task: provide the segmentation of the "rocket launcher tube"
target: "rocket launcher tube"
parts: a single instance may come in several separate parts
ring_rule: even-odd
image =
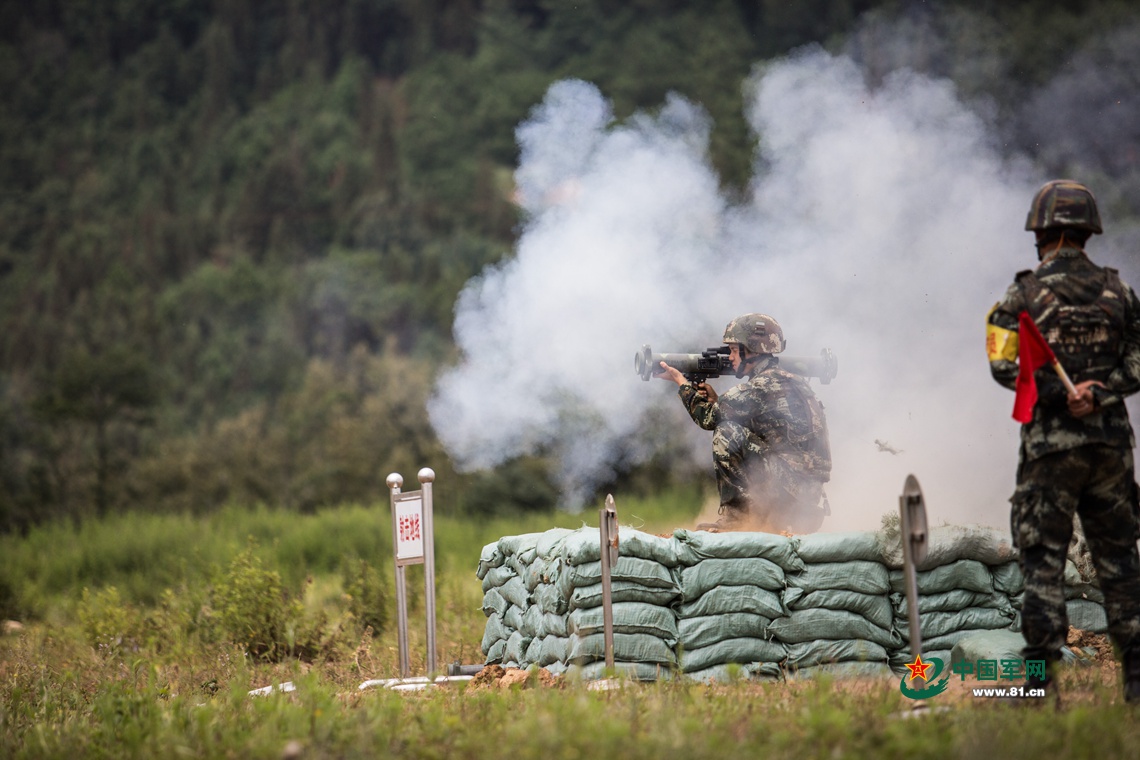
[[[660,365],[662,361],[681,372],[691,382],[703,382],[707,379],[733,373],[727,346],[709,348],[701,353],[653,353],[649,345],[645,345],[635,356],[635,371],[645,382],[662,372]],[[828,384],[837,375],[837,359],[831,350],[824,348],[817,357],[779,356],[779,366],[786,371],[809,378],[819,378],[822,384]]]

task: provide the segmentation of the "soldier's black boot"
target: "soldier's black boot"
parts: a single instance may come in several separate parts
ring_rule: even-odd
[[[1124,653],[1123,658],[1124,696],[1127,702],[1140,705],[1140,650],[1131,650]]]

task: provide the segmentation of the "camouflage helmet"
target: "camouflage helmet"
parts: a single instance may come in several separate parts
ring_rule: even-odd
[[[765,314],[751,313],[738,317],[730,322],[726,327],[723,339],[724,343],[736,343],[745,346],[750,352],[760,354],[774,354],[783,351],[786,343],[781,327],[775,319]]]
[[[1103,232],[1095,199],[1091,191],[1083,185],[1072,180],[1061,179],[1048,182],[1039,189],[1034,197],[1027,218],[1025,229],[1037,232],[1051,229],[1068,228],[1077,229],[1098,234]]]

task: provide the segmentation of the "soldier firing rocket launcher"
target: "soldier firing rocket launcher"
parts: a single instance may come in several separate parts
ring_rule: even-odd
[[[709,348],[699,354],[677,353],[653,353],[649,345],[645,345],[635,356],[635,370],[645,382],[662,372],[660,365],[662,361],[681,372],[691,383],[698,384],[719,376],[734,373],[729,356],[729,347],[725,345]],[[779,367],[785,370],[809,378],[819,378],[822,384],[828,384],[837,375],[837,359],[831,349],[821,349],[820,357],[779,356]]]

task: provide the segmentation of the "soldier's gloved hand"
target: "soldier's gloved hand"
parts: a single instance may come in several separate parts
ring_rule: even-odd
[[[702,382],[696,386],[698,394],[707,398],[710,402],[714,403],[718,400],[718,395],[715,390],[707,383]]]
[[[1070,413],[1079,418],[1088,415],[1096,410],[1096,401],[1092,391],[1093,386],[1105,387],[1100,381],[1089,380],[1075,384],[1075,394],[1068,395],[1068,406]]]

